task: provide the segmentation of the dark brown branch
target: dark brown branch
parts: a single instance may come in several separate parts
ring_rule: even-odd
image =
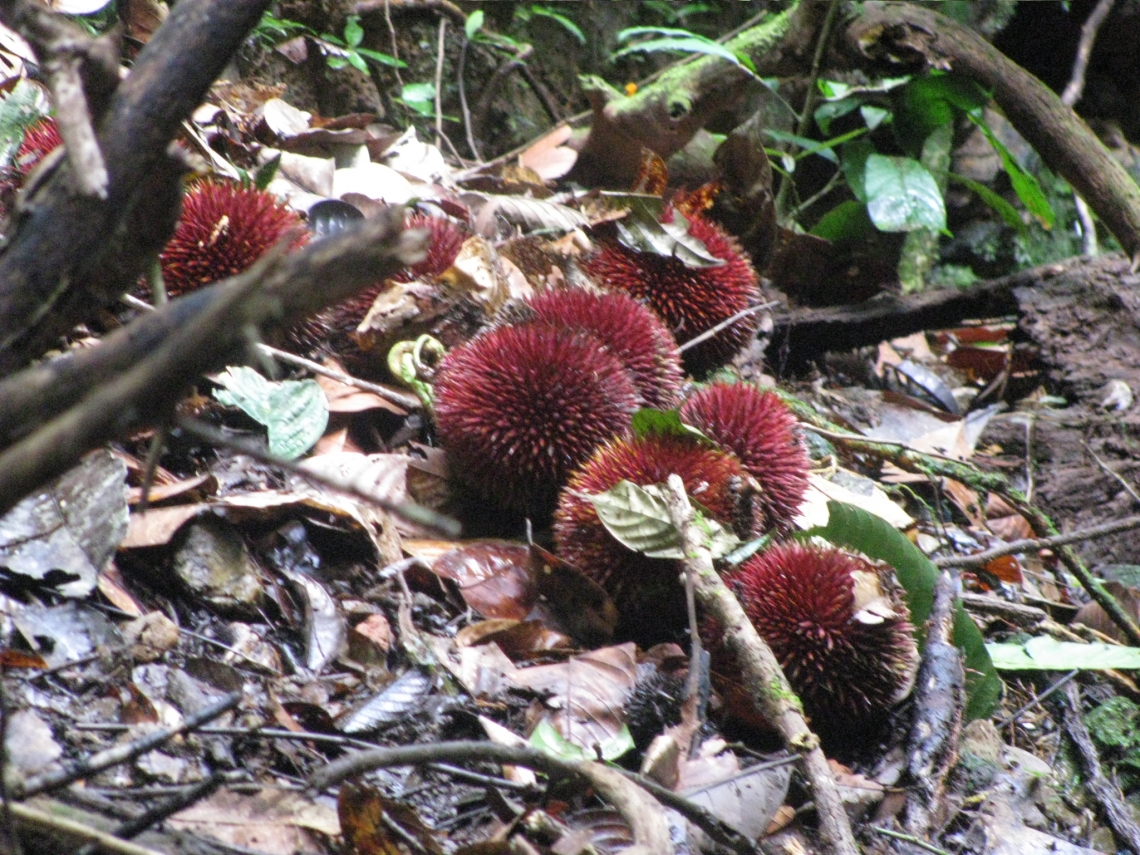
[[[106,199],[75,194],[71,166],[63,161],[46,186],[29,200],[30,208],[19,221],[0,260],[0,377],[44,354],[63,334],[129,289],[147,262],[162,248],[176,221],[181,167],[166,153],[182,122],[199,103],[212,83],[269,4],[269,0],[181,0],[139,55],[128,78],[118,87],[97,130],[109,178]],[[11,21],[18,4],[15,0],[0,1],[0,19]]]
[[[950,68],[973,79],[991,91],[1008,119],[1051,169],[1067,180],[1112,232],[1133,262],[1140,261],[1140,187],[1111,155],[1083,120],[1050,89],[975,33],[943,15],[906,3],[869,3],[847,29],[846,40],[851,49],[871,59],[902,64],[909,68]]]
[[[276,334],[327,305],[345,298],[422,257],[425,230],[402,231],[402,210],[386,209],[354,231],[332,235],[288,256],[265,258],[248,272],[173,302],[109,336],[98,348],[71,354],[0,383],[0,402],[11,401],[53,420],[0,453],[0,513],[6,512],[16,501],[73,466],[83,454],[109,440],[164,419],[182,394],[200,375],[245,360],[251,328]],[[17,413],[6,429],[13,435],[25,435],[31,422]],[[41,390],[49,404],[36,403]]]

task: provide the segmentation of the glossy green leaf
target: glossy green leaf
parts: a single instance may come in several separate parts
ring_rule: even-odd
[[[678,410],[662,410],[651,408],[643,408],[635,412],[632,418],[632,430],[635,437],[640,438],[656,435],[684,437],[697,440],[706,444],[713,444],[709,437],[695,427],[686,424],[682,421]]]
[[[1115,669],[1120,670],[1140,669],[1140,648],[1098,643],[1063,642],[1048,636],[1034,637],[1023,644],[1007,643],[993,643],[985,645],[995,667],[1001,670],[1041,670],[1058,671]]]
[[[701,54],[716,56],[746,68],[755,74],[755,68],[750,59],[739,55],[717,42],[686,30],[656,27],[631,27],[617,33],[617,42],[623,42],[639,35],[657,35],[661,37],[625,47],[613,54],[611,58],[615,60],[624,55],[635,52],[649,52],[668,51]]]
[[[823,215],[809,233],[829,241],[850,240],[858,240],[874,232],[875,228],[867,212],[866,205],[856,200],[848,200],[841,203]]]
[[[912,79],[895,93],[896,112],[895,133],[907,151],[918,157],[927,138],[935,129],[953,121],[956,115],[979,108],[989,102],[990,94],[972,79],[957,74],[937,72]]]
[[[388,54],[365,48],[357,48],[357,53],[382,65],[399,68],[406,68],[408,64]]]
[[[344,36],[346,44],[350,47],[354,48],[360,45],[363,39],[364,31],[360,23],[360,16],[354,15],[347,18],[344,30]]]
[[[802,533],[804,538],[821,537],[838,546],[846,547],[863,553],[872,559],[884,561],[895,569],[898,580],[906,592],[907,603],[915,626],[920,630],[930,614],[933,602],[934,587],[940,573],[933,563],[901,533],[883,519],[854,506],[834,501],[828,501],[829,524]],[[981,633],[958,600],[954,610],[953,635],[955,644],[962,650],[966,672],[967,714],[972,720],[990,715],[1000,699],[1002,684],[988,653]]]
[[[255,174],[254,181],[254,186],[259,190],[265,190],[276,175],[281,161],[281,153],[279,152],[269,160],[258,168]]]
[[[912,158],[870,154],[866,161],[863,177],[864,187],[867,197],[867,211],[877,228],[885,232],[902,232],[926,228],[943,231],[946,226],[946,210],[942,194],[934,177],[920,162]]]
[[[841,168],[848,185],[856,199],[866,205],[868,199],[864,179],[867,159],[876,152],[868,139],[860,139],[842,146],[841,152]]]

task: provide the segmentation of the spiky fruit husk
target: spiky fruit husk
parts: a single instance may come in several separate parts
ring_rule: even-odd
[[[671,334],[655,314],[630,296],[620,293],[595,293],[582,289],[573,288],[542,292],[528,301],[535,314],[536,321],[586,332],[593,335],[621,359],[629,371],[646,406],[667,409],[676,405],[683,379],[679,350]]]
[[[875,574],[876,570],[860,558],[836,549],[792,544],[775,545],[724,576],[727,584],[736,590],[750,621],[775,654],[817,732],[833,741],[864,736],[885,720],[891,707],[909,692],[919,657],[906,608],[900,603],[856,615],[856,573]]]
[[[324,342],[329,342],[335,352],[342,354],[346,351],[357,351],[358,347],[353,334],[367,315],[379,295],[389,287],[391,281],[408,282],[418,278],[432,278],[444,272],[454,264],[465,239],[462,230],[450,219],[414,213],[405,222],[405,229],[426,228],[430,232],[426,257],[420,262],[338,304],[330,307],[292,329],[289,334],[291,341],[302,348],[310,349]]]
[[[47,117],[28,127],[15,158],[15,163],[21,174],[26,177],[46,155],[62,144],[62,139],[59,133],[57,124],[53,118]]]
[[[680,578],[681,562],[669,559],[652,559],[627,548],[609,534],[590,501],[581,496],[606,492],[624,479],[641,486],[665,483],[670,474],[679,474],[689,495],[714,519],[735,529],[741,514],[739,496],[745,470],[732,454],[681,436],[653,435],[613,441],[601,447],[570,479],[559,500],[554,527],[556,554],[605,587],[619,609],[618,637],[647,645],[673,639],[686,627],[684,591]]]
[[[769,525],[784,529],[789,528],[801,505],[808,485],[810,459],[797,434],[795,417],[777,395],[748,384],[713,383],[690,397],[681,407],[682,420],[698,429],[738,457],[760,486],[759,505]]]
[[[436,423],[452,472],[488,499],[505,508],[538,517],[547,517],[568,474],[591,455],[598,445],[629,430],[631,415],[642,404],[629,373],[615,355],[590,335],[538,325],[492,329],[449,353],[440,364],[434,383]]]
[[[173,235],[160,255],[161,269],[167,294],[172,297],[241,273],[248,269],[292,228],[298,231],[292,245],[295,249],[307,240],[298,214],[278,203],[272,195],[254,188],[244,188],[235,183],[206,180],[196,184],[185,194],[180,218]]]
[[[583,269],[603,287],[623,291],[650,306],[664,321],[679,343],[684,343],[758,302],[760,295],[757,276],[748,259],[734,239],[701,214],[690,213],[688,234],[702,241],[711,255],[726,262],[720,266],[700,268],[689,267],[677,258],[632,250],[613,240],[604,242],[601,250],[583,262]],[[754,314],[741,319],[706,341],[683,353],[684,366],[692,373],[701,375],[730,361],[756,333],[759,318]],[[670,209],[662,221],[671,221],[673,215]]]

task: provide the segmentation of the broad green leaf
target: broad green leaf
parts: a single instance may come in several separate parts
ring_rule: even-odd
[[[660,223],[655,205],[648,204],[638,196],[628,196],[629,216],[615,222],[619,240],[624,246],[639,252],[647,252],[667,257],[674,257],[687,266],[697,268],[720,266],[726,263],[710,253],[702,241],[688,233],[688,221],[678,212],[674,211],[672,223]]]
[[[834,501],[828,501],[829,524],[802,533],[804,538],[821,537],[834,544],[859,551],[873,559],[884,561],[895,569],[898,580],[905,590],[907,602],[914,623],[920,632],[931,611],[934,587],[940,573],[933,563],[901,533],[883,519],[854,506]],[[967,714],[970,719],[986,717],[994,710],[1000,698],[1002,685],[987,651],[982,635],[958,600],[955,605],[953,632],[954,642],[963,652],[966,672]]]
[[[841,167],[848,185],[856,199],[865,204],[869,201],[864,180],[867,159],[875,153],[874,148],[870,141],[866,139],[860,139],[844,145],[841,151]]]
[[[863,104],[862,99],[853,96],[836,100],[826,101],[818,106],[814,113],[814,118],[821,131],[825,134],[830,134],[831,122],[860,108]]]
[[[684,555],[679,532],[671,521],[666,500],[666,489],[661,485],[639,486],[624,479],[605,493],[586,496],[594,506],[600,519],[609,533],[623,545],[650,558],[683,559]],[[739,545],[739,539],[730,531],[696,510],[697,523],[705,536],[706,543],[715,558],[723,557]]]
[[[632,430],[635,437],[642,438],[653,435],[678,436],[696,440],[706,444],[713,444],[709,437],[695,427],[683,423],[678,410],[662,410],[651,408],[643,408],[635,412],[632,418]]]
[[[1055,215],[1036,178],[1024,171],[1006,147],[995,135],[985,122],[975,113],[969,113],[970,118],[982,131],[1000,156],[1003,166],[1009,177],[1014,190],[1028,211],[1035,216],[1044,228],[1051,229],[1055,220]]]
[[[529,741],[532,746],[550,755],[572,761],[587,760],[596,761],[600,758],[604,761],[615,761],[636,746],[627,725],[623,724],[621,730],[612,738],[596,746],[582,747],[566,739],[551,722],[548,718],[542,718],[531,733]]]
[[[1140,648],[1126,647],[1101,643],[1062,642],[1049,636],[1034,637],[1023,644],[1009,643],[989,643],[986,647],[995,667],[1001,670],[1041,670],[1058,671],[1115,669],[1120,670],[1140,669]]]
[[[434,108],[435,89],[433,83],[409,83],[404,85],[401,91],[401,100],[410,108],[417,113],[424,116],[434,116]]]
[[[347,67],[349,63],[349,59],[345,56],[330,55],[327,60],[327,63],[329,67],[335,70],[339,70]]]
[[[617,33],[617,42],[624,42],[635,36],[653,34],[661,37],[625,47],[613,54],[611,60],[633,52],[673,51],[717,56],[734,64],[742,66],[755,74],[755,68],[750,59],[739,55],[717,42],[686,30],[671,28],[645,27],[631,27]]]
[[[350,50],[346,58],[351,65],[357,70],[364,74],[368,74],[368,67],[366,62],[357,50]]]
[[[1018,211],[1004,198],[987,186],[967,177],[951,172],[946,174],[950,180],[961,184],[979,196],[985,204],[993,210],[1009,225],[1015,228],[1024,235],[1028,232],[1026,225]]]
[[[872,105],[864,105],[860,107],[860,112],[865,124],[869,130],[874,130],[893,116],[890,110],[880,107]]]
[[[267,426],[270,452],[285,459],[295,459],[312,447],[322,435],[328,422],[328,407],[326,398],[319,385],[313,380],[276,382],[268,380],[249,367],[230,367],[216,379],[222,388],[215,392],[216,399],[224,405],[239,407],[258,423]]]
[[[468,16],[465,23],[465,35],[469,40],[473,38],[478,31],[482,28],[485,18],[485,12],[481,9],[477,9]]]
[[[354,15],[347,18],[344,31],[344,37],[347,45],[354,48],[360,45],[363,39],[364,31],[360,23],[360,16]]]
[[[857,240],[874,232],[874,226],[867,212],[866,205],[856,200],[848,200],[841,203],[823,215],[809,233],[829,241],[848,240]]]
[[[946,226],[946,211],[944,201],[936,180],[920,162],[912,158],[872,154],[867,158],[863,176],[864,188],[867,195],[867,211],[876,227],[885,232],[911,231],[924,228],[944,230]]]
[[[897,92],[895,129],[900,141],[909,152],[916,155],[920,154],[925,140],[935,129],[952,121],[956,113],[967,112],[985,105],[990,99],[990,95],[976,82],[961,75],[934,72],[913,79]]]

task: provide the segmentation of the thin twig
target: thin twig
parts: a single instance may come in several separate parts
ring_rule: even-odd
[[[437,57],[435,73],[435,127],[436,133],[435,144],[437,148],[441,147],[443,134],[442,91],[442,80],[445,49],[445,39],[447,24],[447,17],[441,16],[439,21],[437,45]]]
[[[1109,824],[1118,838],[1126,843],[1133,852],[1140,852],[1140,828],[1132,817],[1130,809],[1125,801],[1118,785],[1103,775],[1096,747],[1083,720],[1079,685],[1071,681],[1065,686],[1066,703],[1061,703],[1064,727],[1073,744],[1077,749],[1086,772],[1085,785],[1102,807]]]
[[[879,826],[871,826],[872,830],[880,834],[909,843],[918,847],[935,855],[950,855],[950,853],[913,835],[908,834]]]
[[[195,730],[202,725],[217,718],[237,706],[242,699],[242,692],[234,692],[186,717],[179,726],[159,730],[126,744],[113,747],[97,753],[71,766],[43,773],[18,784],[13,788],[14,794],[24,799],[42,792],[54,790],[80,779],[89,777],[103,770],[129,761],[163,744],[176,736]]]
[[[474,136],[471,115],[466,94],[465,73],[466,60],[471,40],[465,37],[461,49],[457,70],[460,105],[463,118],[466,138],[470,150],[480,167],[483,163],[483,158]]]
[[[74,821],[39,810],[24,804],[13,804],[12,811],[19,822],[52,832],[79,837],[97,843],[101,852],[117,855],[165,855],[159,851],[120,839],[111,834]]]
[[[1073,670],[1056,681],[1045,691],[1038,694],[1031,700],[1010,714],[995,723],[995,729],[1000,731],[1014,722],[1022,715],[1037,706],[1081,673],[1079,670]]]
[[[397,60],[399,60],[399,53],[397,39],[397,34],[392,20],[390,6],[390,0],[383,0],[383,5],[385,21],[389,32],[391,47],[391,55]],[[393,73],[397,83],[402,90],[404,86],[399,70],[398,65],[393,65]]]
[[[777,301],[770,301],[765,303],[749,307],[736,313],[707,330],[679,345],[679,349],[682,353],[708,340],[745,317],[773,307],[777,305]]]
[[[178,421],[179,426],[188,433],[204,441],[230,448],[268,465],[283,469],[308,481],[364,501],[400,517],[406,521],[435,531],[450,537],[458,536],[461,530],[457,521],[412,502],[395,502],[346,482],[304,468],[291,461],[272,454],[256,444],[234,438],[198,420],[183,416]]]
[[[1060,96],[1062,103],[1071,107],[1080,101],[1084,91],[1087,68],[1098,31],[1114,5],[1114,0],[1100,0],[1082,26],[1073,68],[1070,80]]]
[[[1134,529],[1140,527],[1140,516],[1134,516],[1070,533],[1041,538],[1024,539],[1010,542],[994,548],[973,554],[941,557],[933,559],[937,567],[957,567],[980,566],[995,558],[1019,553],[1044,549],[1050,549]]]
[[[422,408],[422,403],[418,397],[387,386],[379,385],[333,369],[297,355],[262,343],[260,349],[274,358],[312,372],[376,395],[411,412]]]
[[[1083,443],[1086,450],[1097,464],[1099,468],[1118,482],[1123,488],[1135,501],[1140,502],[1140,495],[1132,487],[1121,475],[1110,468],[1092,449],[1087,441]]]

